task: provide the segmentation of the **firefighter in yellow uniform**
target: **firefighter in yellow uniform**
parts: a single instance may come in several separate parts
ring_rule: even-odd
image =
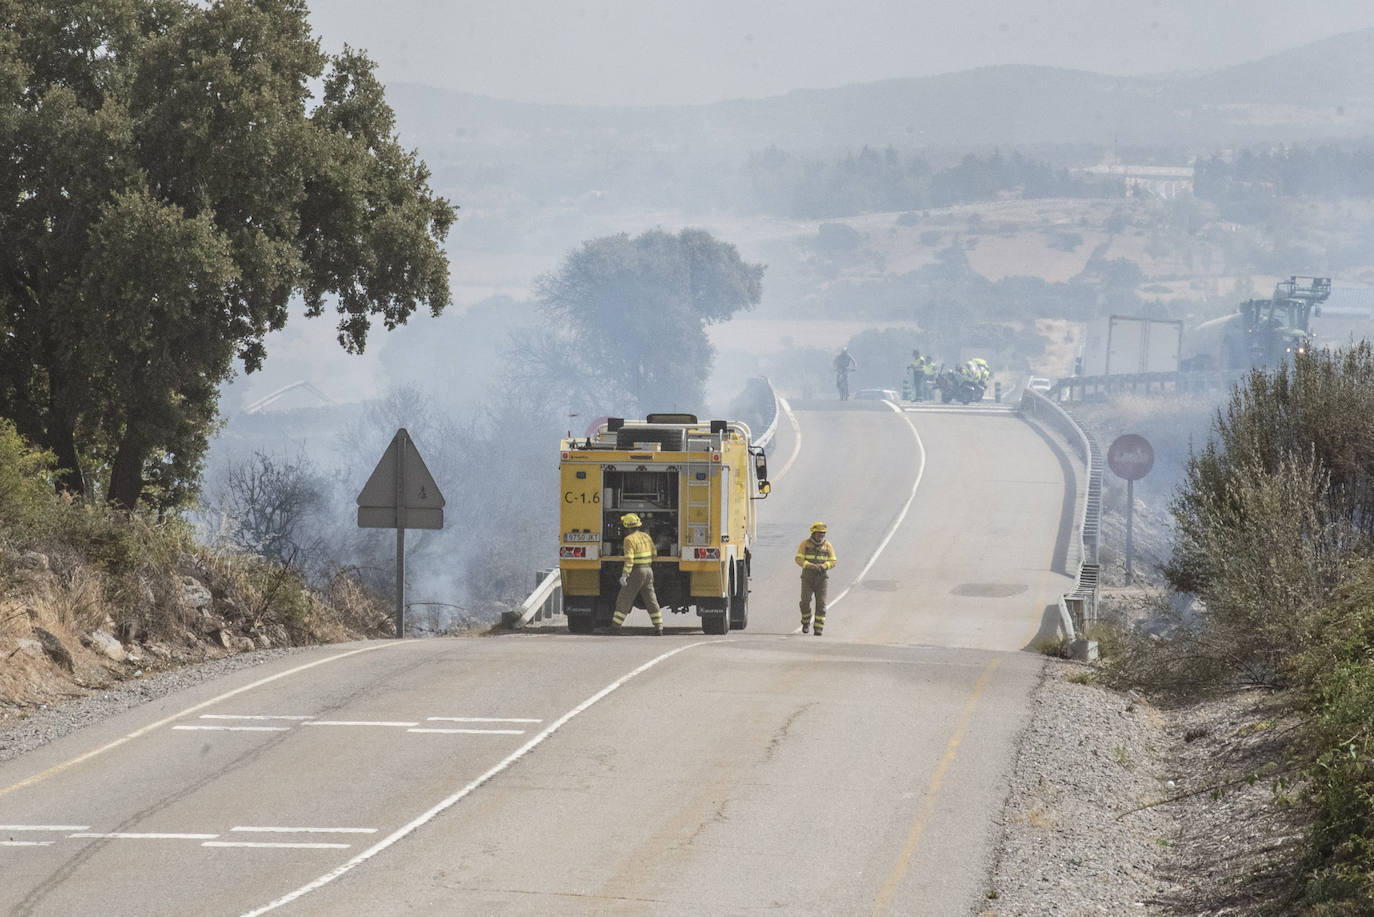
[[[801,591],[800,596],[801,630],[803,634],[809,633],[812,623],[812,597],[815,603],[814,622],[814,635],[821,636],[825,622],[828,582],[828,571],[836,565],[837,559],[833,547],[826,537],[827,527],[825,523],[817,521],[811,526],[809,537],[802,541],[795,556],[795,561],[801,568]]]
[[[617,597],[612,622],[612,633],[619,633],[634,601],[637,596],[648,611],[656,635],[664,634],[661,611],[654,588],[652,565],[656,552],[652,539],[642,528],[638,514],[630,513],[621,517],[621,526],[629,532],[623,540],[624,567],[619,580],[621,587]]]

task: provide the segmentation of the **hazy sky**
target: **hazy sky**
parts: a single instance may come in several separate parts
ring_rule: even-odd
[[[308,0],[315,29],[331,51],[346,43],[369,50],[386,82],[411,81],[510,100],[598,105],[696,103],[779,95],[798,88],[819,88],[956,71],[989,64],[1026,63],[1121,74],[1207,69],[1243,62],[1343,32],[1374,26],[1374,9],[1368,0],[1319,0],[1301,5],[1288,0],[937,0],[585,0]]]

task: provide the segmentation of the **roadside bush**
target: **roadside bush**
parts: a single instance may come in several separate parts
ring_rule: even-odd
[[[1313,915],[1374,914],[1374,562],[1367,562],[1339,588],[1314,625],[1313,641],[1293,661],[1293,676],[1306,705],[1307,720],[1298,747],[1305,753],[1308,793],[1316,815],[1309,837],[1306,898]]]
[[[51,475],[54,469],[54,457],[51,453],[35,448],[17,432],[14,424],[8,419],[0,418],[0,524],[17,529],[27,529],[39,521],[55,499]]]

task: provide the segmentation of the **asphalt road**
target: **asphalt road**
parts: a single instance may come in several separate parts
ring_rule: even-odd
[[[0,766],[0,910],[13,915],[363,914],[967,914],[983,907],[1008,774],[1041,658],[1028,649],[1069,580],[1063,570],[1076,489],[1075,472],[1038,432],[996,405],[898,412],[883,405],[827,402],[794,405],[769,456],[775,487],[761,509],[748,630],[705,638],[693,616],[670,616],[665,638],[649,637],[645,612],[633,612],[625,636],[573,636],[551,625],[499,637],[336,645],[239,673],[139,708]],[[794,550],[813,520],[827,520],[838,557],[825,636],[800,635]]]

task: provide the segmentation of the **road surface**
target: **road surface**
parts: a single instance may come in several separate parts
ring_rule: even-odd
[[[238,673],[135,709],[0,766],[0,910],[15,915],[328,914],[969,914],[983,907],[1015,745],[1043,659],[1032,648],[1071,581],[1064,571],[1079,474],[1043,435],[998,405],[900,410],[884,404],[813,402],[787,412],[770,455],[774,493],[762,503],[748,630],[706,638],[691,615],[668,615],[666,637],[650,637],[646,613],[633,612],[625,636],[574,636],[552,625],[494,637],[377,642],[325,647]],[[800,635],[794,550],[815,519],[826,520],[838,554],[825,636]]]

